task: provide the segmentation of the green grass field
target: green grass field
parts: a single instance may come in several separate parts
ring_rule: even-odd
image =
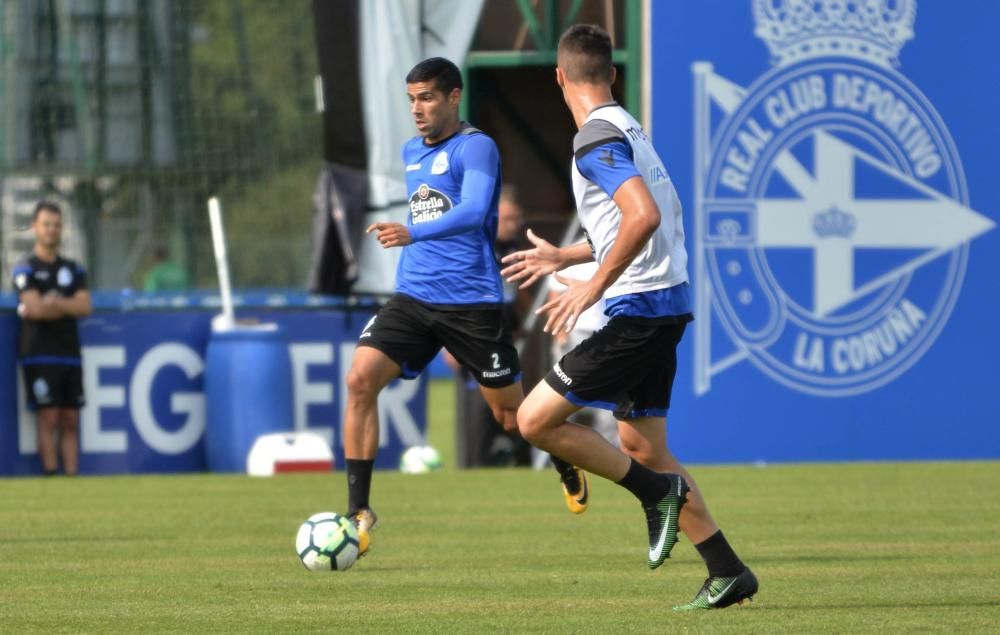
[[[313,512],[344,509],[347,496],[342,474],[286,476],[268,479],[215,475],[108,477],[69,479],[13,479],[0,481],[0,632],[139,633],[157,632],[548,633],[723,633],[998,632],[1000,623],[1000,462],[707,467],[692,468],[726,534],[760,578],[761,591],[752,606],[676,615],[669,607],[689,600],[704,579],[704,569],[691,544],[684,540],[659,571],[645,569],[645,520],[631,496],[613,484],[594,478],[591,510],[578,518],[566,512],[554,473],[516,469],[459,471],[448,469],[429,475],[376,474],[372,496],[382,521],[371,554],[346,573],[308,573],[297,560],[293,544],[297,525]],[[447,388],[436,386],[431,437],[449,459]]]

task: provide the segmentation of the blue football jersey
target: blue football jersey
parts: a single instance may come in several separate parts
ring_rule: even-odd
[[[396,290],[422,301],[433,304],[477,305],[503,303],[503,288],[494,247],[498,223],[498,203],[501,184],[499,152],[493,139],[464,122],[462,128],[454,135],[436,144],[426,145],[422,137],[415,137],[404,145],[402,153],[405,168],[410,211],[407,222],[413,243],[403,248],[397,271]]]

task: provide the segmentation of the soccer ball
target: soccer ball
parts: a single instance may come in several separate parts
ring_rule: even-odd
[[[400,462],[400,471],[409,474],[414,474],[425,473],[437,470],[442,467],[442,461],[440,455],[437,450],[430,446],[412,446],[402,454]]]
[[[312,571],[342,571],[350,568],[356,562],[359,552],[359,539],[357,528],[349,518],[333,512],[324,512],[313,515],[301,525],[296,536],[296,550],[301,561],[306,568]]]

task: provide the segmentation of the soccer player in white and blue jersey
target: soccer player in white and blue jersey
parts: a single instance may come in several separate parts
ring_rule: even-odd
[[[406,77],[410,108],[419,134],[402,147],[410,209],[406,224],[381,222],[368,227],[384,248],[404,247],[396,273],[396,292],[362,331],[346,381],[348,394],[344,423],[344,441],[348,487],[348,512],[359,529],[361,554],[366,553],[377,518],[369,503],[372,470],[378,447],[377,395],[392,379],[414,379],[444,346],[474,376],[497,422],[510,432],[517,432],[516,413],[523,398],[519,360],[503,310],[503,283],[494,249],[498,225],[498,203],[501,186],[500,158],[496,143],[485,133],[458,119],[462,85],[460,70],[445,58],[431,58],[416,65]],[[577,514],[586,508],[587,484],[583,471],[554,458],[568,507]]]
[[[692,602],[675,609],[720,608],[751,598],[759,586],[752,572],[740,561],[715,523],[693,479],[666,446],[666,417],[676,366],[676,349],[691,315],[681,206],[667,171],[639,123],[612,99],[611,87],[615,78],[610,37],[600,26],[576,25],[563,34],[558,47],[556,78],[579,131],[574,140],[573,187],[580,221],[587,234],[588,241],[558,249],[528,231],[535,248],[506,256],[504,276],[525,286],[552,272],[569,289],[538,310],[547,314],[546,332],[571,331],[578,316],[604,296],[609,323],[562,358],[526,398],[517,415],[520,432],[532,444],[625,487],[638,498],[646,514],[649,537],[648,567],[656,569],[668,557],[680,530],[685,531],[707,564],[708,578]],[[612,410],[619,422],[620,451],[590,428],[567,422],[567,417],[584,406]],[[556,273],[567,266],[596,259],[599,268],[589,281],[569,280]]]

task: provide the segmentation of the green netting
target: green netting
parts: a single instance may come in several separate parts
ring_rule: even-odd
[[[5,286],[10,265],[30,247],[30,208],[43,195],[64,202],[68,225],[65,251],[87,263],[94,288],[143,287],[147,272],[156,265],[156,253],[162,251],[186,273],[191,287],[213,287],[215,278],[205,204],[209,195],[219,195],[223,203],[234,286],[305,286],[310,256],[311,195],[322,161],[322,120],[316,111],[313,90],[316,64],[310,3],[299,0],[4,0],[0,5],[0,233]]]

